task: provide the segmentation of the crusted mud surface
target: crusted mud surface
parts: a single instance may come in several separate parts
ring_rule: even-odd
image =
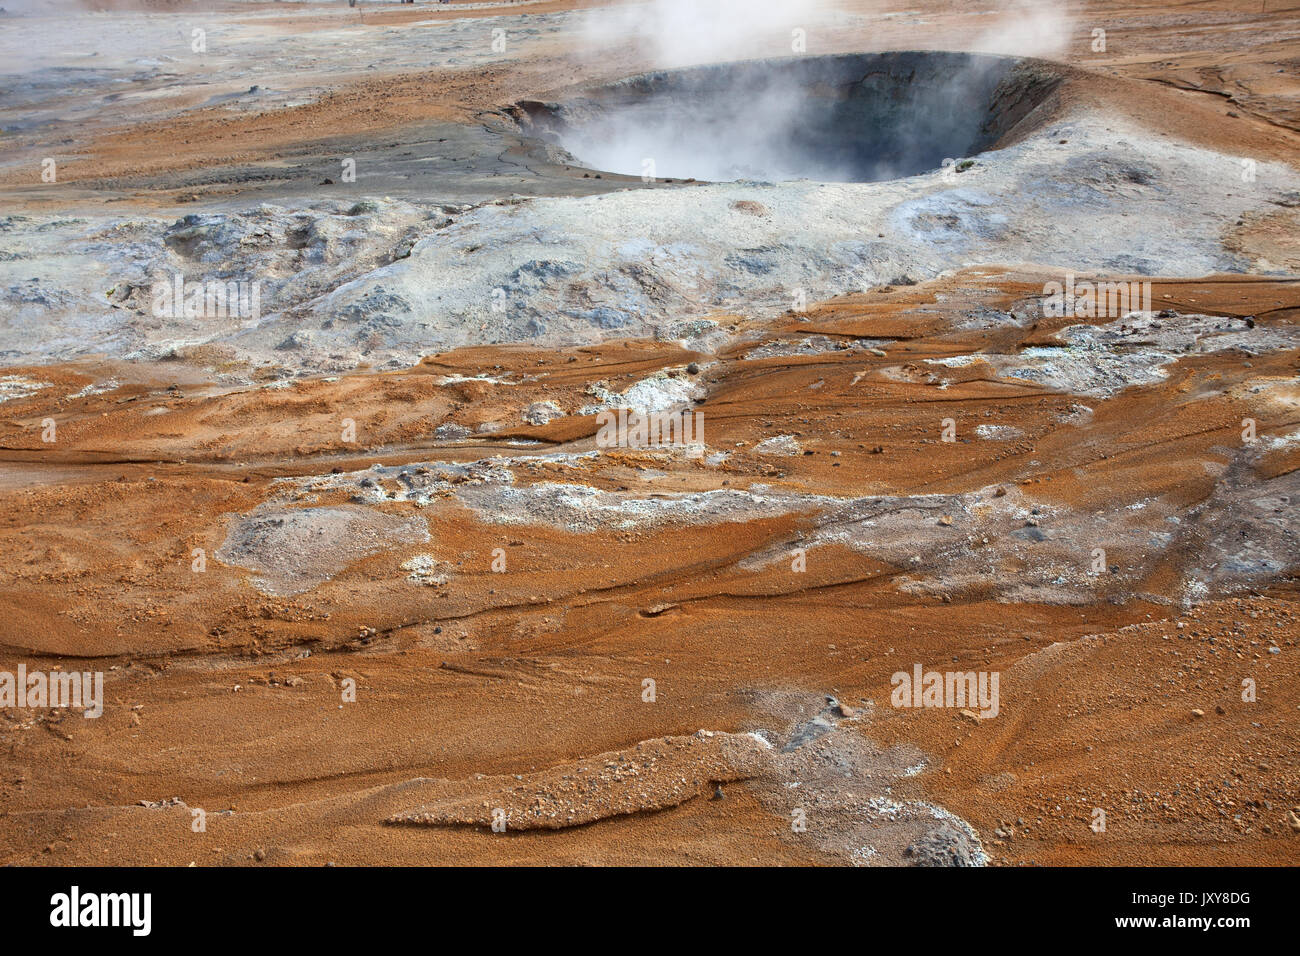
[[[1041,283],[981,272],[936,285],[867,293],[760,326],[736,319],[733,344],[710,355],[669,343],[625,341],[580,350],[474,349],[431,356],[412,370],[244,389],[167,382],[136,366],[14,368],[32,390],[4,402],[4,664],[107,670],[104,717],[6,711],[5,829],[10,860],[241,862],[260,848],[270,861],[918,862],[940,843],[965,862],[1285,862],[1294,854],[1298,709],[1295,508],[1300,441],[1295,284],[1249,277],[1153,284],[1180,335],[1015,315]],[[618,396],[656,381],[689,384],[705,423],[699,449],[600,448],[593,390]],[[892,707],[891,676],[914,666],[1001,673],[1000,713]],[[1100,375],[1091,343],[1107,336],[1113,377]],[[207,834],[188,832],[189,807],[209,811]],[[529,425],[527,412],[544,401],[565,414]],[[56,417],[59,442],[41,447],[39,421]],[[1094,807],[1107,809],[1107,834],[1088,829]],[[1258,420],[1256,441],[1241,441],[1244,417]],[[1242,680],[1255,681],[1259,699],[1242,703]],[[941,439],[943,418],[955,419],[956,442]],[[356,441],[340,440],[343,419],[356,422]]]
[[[67,50],[22,70],[11,62],[37,21],[18,17],[6,36],[0,176],[0,671],[104,672],[103,716],[88,720],[73,708],[0,707],[0,862],[32,864],[823,864],[827,865],[1292,864],[1300,847],[1300,243],[1299,22],[1258,4],[1084,3],[1070,45],[1024,68],[1058,76],[1028,122],[961,169],[887,182],[646,182],[587,169],[531,134],[524,103],[646,72],[659,64],[632,44],[584,55],[597,3],[539,1],[515,5],[203,4],[216,54],[162,59],[149,37],[184,25],[189,4],[127,5],[89,20],[122,32],[118,51],[93,66]],[[848,1],[824,5],[820,53],[927,49],[1009,54],[979,4],[923,3],[895,12]],[[262,316],[244,323],[151,314],[150,283],[174,275],[262,281]],[[997,706],[897,707],[895,675],[916,669],[999,675]],[[1102,315],[1053,314],[1045,288],[1072,280],[1149,284],[1151,306]],[[610,411],[697,415],[691,440],[668,447],[611,446],[601,435]],[[374,179],[332,183],[346,155]],[[40,160],[57,146],[59,182],[40,183]],[[1111,32],[1111,53],[1089,51],[1092,22]],[[494,24],[518,40],[508,56],[491,50]],[[80,93],[47,79],[56,61]]]

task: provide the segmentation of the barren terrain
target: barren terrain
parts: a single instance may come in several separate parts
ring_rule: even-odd
[[[1300,11],[1279,2],[1075,2],[1062,12],[967,0],[808,5],[807,55],[948,51],[1020,58],[989,82],[995,137],[962,163],[877,181],[635,174],[586,165],[559,131],[623,96],[622,77],[728,59],[641,43],[618,3],[176,3],[0,15],[0,672],[103,672],[103,716],[68,708],[0,706],[0,861],[29,864],[764,864],[867,865],[1294,864],[1300,844],[1300,163]],[[997,706],[898,706],[895,675],[915,670],[997,675]],[[215,317],[151,308],[172,278],[260,283],[257,315]],[[600,429],[616,410],[696,415],[703,431],[666,448],[607,443]],[[1122,283],[1151,297],[1107,314],[1053,313],[1048,288],[1069,283]],[[974,76],[961,61],[892,60],[877,72]],[[785,26],[752,36],[745,58],[790,56]],[[191,28],[206,30],[206,53],[191,53]]]

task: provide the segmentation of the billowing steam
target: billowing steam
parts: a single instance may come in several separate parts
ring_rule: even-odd
[[[1077,41],[1074,31],[1075,23],[1068,13],[1049,0],[1004,0],[991,26],[978,34],[968,48],[972,52],[1051,58],[1057,57],[1064,53],[1072,41]]]
[[[994,91],[1010,74],[1016,60],[966,54],[894,52],[745,62],[652,73],[572,98],[540,120],[555,131],[562,146],[585,163],[613,172],[657,178],[850,181],[872,181],[910,175],[939,167],[945,158],[956,158],[984,148],[1007,128],[994,104]]]
[[[659,178],[868,181],[911,175],[939,167],[945,158],[958,159],[988,145],[981,133],[990,94],[1007,65],[981,57],[952,56],[926,60],[918,74],[848,75],[831,66],[832,77],[789,67],[818,53],[817,41],[845,19],[827,0],[653,0],[602,11],[590,18],[587,38],[590,57],[628,44],[658,71],[759,58],[783,58],[735,69],[658,73],[615,90],[601,101],[575,105],[564,118],[561,143],[583,164],[611,172]],[[1047,56],[1061,52],[1069,37],[1070,23],[1046,1],[1015,0],[961,45],[968,51]],[[885,12],[885,3],[863,3],[851,20],[868,37],[871,12]],[[924,49],[931,34],[923,34],[913,48]]]
[[[601,51],[630,42],[658,68],[663,68],[789,54],[800,38],[796,31],[808,31],[830,5],[826,0],[652,0],[595,11],[588,19],[587,40],[588,50]]]

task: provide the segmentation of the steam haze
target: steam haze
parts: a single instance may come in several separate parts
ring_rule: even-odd
[[[659,69],[791,53],[792,31],[800,28],[812,34],[812,26],[831,6],[824,0],[662,0],[655,0],[601,11],[590,18],[587,33],[588,48],[594,53],[630,42]]]
[[[899,76],[838,76],[836,91],[775,65],[741,70],[697,71],[676,81],[659,77],[650,82],[651,94],[628,85],[595,108],[567,117],[561,143],[583,164],[617,173],[663,178],[852,181],[871,181],[907,176],[937,168],[945,158],[959,159],[976,146],[988,96],[1003,67],[976,56],[942,59],[946,73],[928,67],[911,82]],[[589,57],[628,43],[658,71],[760,58],[804,60],[829,51],[817,44],[837,35],[843,14],[826,0],[788,2],[732,0],[657,0],[601,11],[588,22]],[[1069,37],[1070,21],[1048,4],[1018,2],[991,8],[997,11],[963,49],[970,52],[1048,56],[1062,52]],[[857,13],[885,12],[884,4],[862,5]]]

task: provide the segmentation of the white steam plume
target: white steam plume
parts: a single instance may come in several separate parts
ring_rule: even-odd
[[[631,42],[659,68],[760,57],[792,54],[795,30],[809,31],[831,5],[825,0],[651,0],[598,11],[588,19],[586,40],[592,53]]]

